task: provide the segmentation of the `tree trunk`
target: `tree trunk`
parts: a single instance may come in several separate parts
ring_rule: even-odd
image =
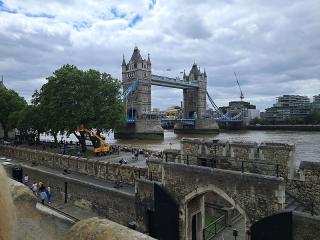
[[[57,137],[57,133],[55,132],[52,133],[52,134],[54,138],[54,142],[56,146],[58,143]]]
[[[80,133],[80,137],[79,142],[82,148],[82,151],[83,153],[86,152],[87,149],[86,146],[85,134],[82,130]]]
[[[35,142],[36,140],[36,145],[40,144],[40,133],[38,130],[36,136]]]
[[[4,128],[3,131],[4,129],[4,140],[8,140],[8,131],[9,133],[8,129]]]
[[[82,151],[83,153],[86,152],[87,148],[86,148],[85,133],[82,131],[80,131],[80,136],[75,133],[77,132],[73,132],[73,133],[76,137],[78,139],[79,143],[81,146]]]

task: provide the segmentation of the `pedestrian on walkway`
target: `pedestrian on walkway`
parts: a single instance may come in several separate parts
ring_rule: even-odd
[[[45,190],[44,190],[40,192],[40,196],[41,202],[44,206],[45,199],[47,198],[47,194],[46,194]]]
[[[28,186],[29,178],[27,174],[25,174],[24,179],[24,184]]]
[[[35,183],[34,181],[31,187],[31,189],[34,195],[37,196],[37,191],[38,189],[36,181]]]
[[[45,190],[45,189],[44,185],[42,181],[39,181],[38,186],[39,192],[41,192]]]
[[[52,198],[51,194],[51,190],[50,186],[48,186],[46,191],[48,202],[50,205],[51,203],[51,196]]]

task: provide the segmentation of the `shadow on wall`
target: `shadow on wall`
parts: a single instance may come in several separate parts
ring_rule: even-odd
[[[15,219],[14,208],[7,180],[7,176],[2,166],[0,164],[0,218],[0,240],[11,240],[12,238],[13,227],[15,222]]]
[[[65,237],[73,223],[65,219],[57,217],[50,212],[45,208],[40,210],[37,206],[37,198],[34,196],[29,188],[23,184],[8,177],[0,164],[0,240],[34,240],[38,239],[53,240],[65,240]]]
[[[91,239],[104,240],[129,240],[127,239],[134,240],[156,240],[151,237],[136,231],[130,229],[126,227],[111,221],[107,219],[100,219],[95,217],[93,218],[86,219],[79,222],[72,227],[67,237],[68,240],[87,240]]]

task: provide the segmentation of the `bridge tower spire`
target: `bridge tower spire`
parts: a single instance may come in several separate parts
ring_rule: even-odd
[[[151,62],[149,53],[147,59],[143,59],[140,53],[139,47],[135,45],[132,55],[128,63],[126,63],[123,56],[122,69],[122,80],[124,91],[131,85],[134,80],[138,80],[139,84],[136,90],[128,97],[126,105],[127,107],[127,115],[128,119],[137,119],[142,118],[143,114],[151,111]]]
[[[184,118],[201,118],[205,115],[206,109],[206,102],[207,80],[207,76],[204,70],[203,74],[195,62],[194,62],[188,76],[184,74],[184,80],[189,82],[196,81],[200,84],[198,88],[188,88],[183,90],[184,112]]]

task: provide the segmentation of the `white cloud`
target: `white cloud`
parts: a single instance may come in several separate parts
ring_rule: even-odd
[[[7,86],[30,98],[33,90],[41,87],[44,78],[48,76],[57,68],[67,63],[74,64],[84,69],[93,68],[110,73],[119,79],[121,75],[120,66],[123,52],[129,58],[135,43],[139,46],[144,57],[151,53],[152,66],[154,74],[164,74],[175,77],[185,68],[188,72],[194,60],[208,72],[208,89],[219,105],[227,104],[228,100],[237,100],[239,96],[233,73],[237,72],[246,98],[261,109],[271,105],[276,96],[284,94],[298,94],[311,96],[319,93],[320,74],[319,69],[320,44],[318,40],[320,36],[320,16],[317,11],[320,7],[319,0],[299,1],[264,1],[260,0],[196,1],[171,1],[159,0],[150,7],[152,0],[124,1],[109,0],[89,1],[67,0],[45,1],[39,4],[37,0],[22,1],[18,0],[0,0],[0,74],[4,75]],[[153,107],[166,107],[179,104],[182,99],[181,91],[155,87],[153,93]],[[171,72],[165,72],[169,67]]]

